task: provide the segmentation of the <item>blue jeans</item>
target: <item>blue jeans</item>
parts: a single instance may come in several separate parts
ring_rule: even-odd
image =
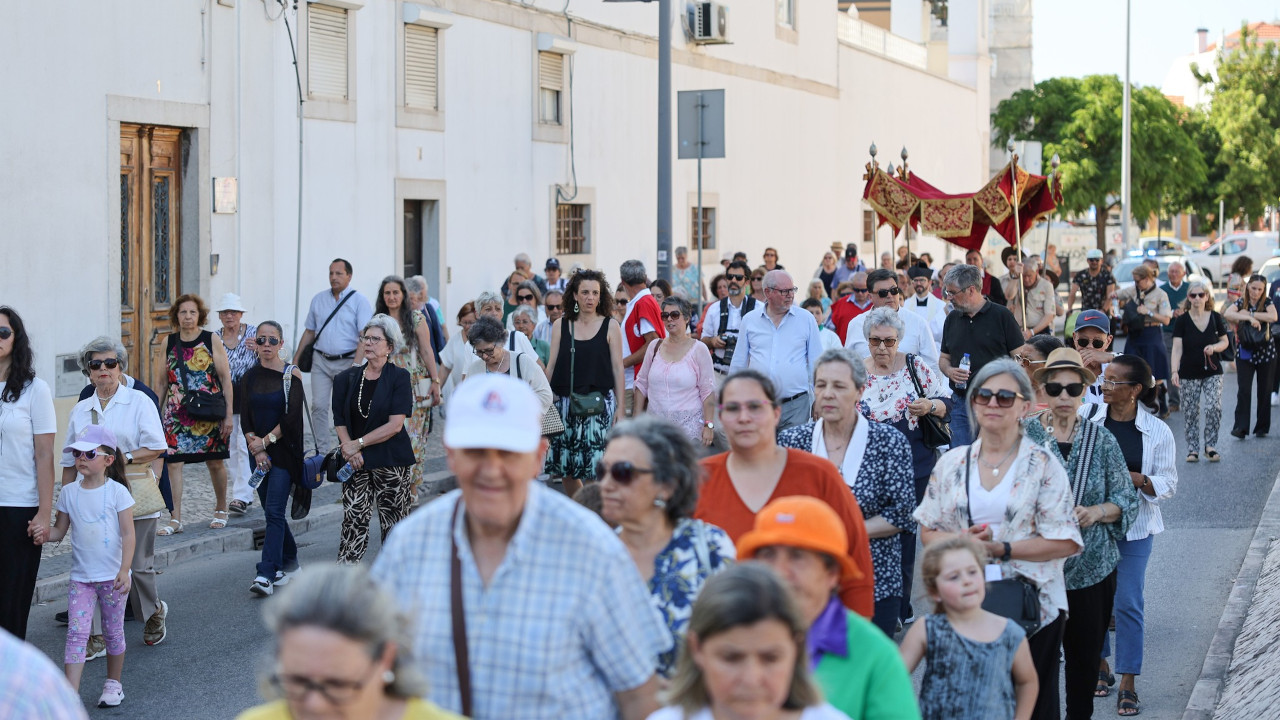
[[[1144,599],[1145,573],[1152,550],[1154,535],[1140,540],[1119,540],[1117,544],[1121,555],[1117,570],[1114,610],[1116,621],[1116,654],[1113,673],[1140,675],[1142,666],[1144,633]],[[1111,646],[1109,635],[1103,642],[1102,656],[1105,660],[1110,654]]]
[[[291,494],[291,477],[288,471],[274,464],[257,489],[266,519],[266,527],[261,561],[257,565],[257,574],[274,582],[276,571],[297,569],[298,549],[285,516],[286,510]]]
[[[955,391],[952,398],[953,402],[950,414],[950,423],[951,437],[950,448],[959,447],[971,444],[973,439],[970,428],[969,411],[964,394],[959,391]]]

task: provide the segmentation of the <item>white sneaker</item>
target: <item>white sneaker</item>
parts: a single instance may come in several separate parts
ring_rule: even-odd
[[[288,573],[282,570],[278,570],[275,574],[273,585],[278,586],[283,586],[288,584],[292,577],[292,573]],[[293,570],[293,572],[297,572],[300,568]]]
[[[273,593],[273,583],[263,576],[257,576],[251,585],[250,590],[253,593],[263,597],[271,596]]]
[[[1271,393],[1271,406],[1275,407],[1276,406],[1280,406],[1280,393]]]
[[[109,679],[105,681],[102,694],[98,703],[99,708],[115,707],[120,705],[124,698],[122,686],[119,681]]]

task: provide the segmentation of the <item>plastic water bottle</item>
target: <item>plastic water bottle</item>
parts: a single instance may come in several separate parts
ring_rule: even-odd
[[[969,353],[965,353],[962,357],[959,365],[959,369],[969,371],[971,366],[971,361]],[[967,386],[967,381],[965,382],[961,382],[956,384],[957,389],[964,390]]]
[[[254,489],[258,488],[268,472],[262,467],[260,466],[255,469],[248,482],[249,486]]]
[[[344,483],[350,479],[354,473],[354,468],[349,462],[341,468],[337,474],[337,482]]]

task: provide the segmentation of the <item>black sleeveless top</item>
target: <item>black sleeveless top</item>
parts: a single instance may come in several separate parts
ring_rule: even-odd
[[[573,333],[571,321],[566,317],[562,319],[560,343],[555,367],[550,383],[553,392],[556,396],[564,397],[569,395],[570,374],[572,365],[574,392],[579,393],[599,392],[606,393],[615,388],[608,336],[608,330],[614,319],[607,317],[591,340],[575,340],[576,359],[571,353],[570,342]]]

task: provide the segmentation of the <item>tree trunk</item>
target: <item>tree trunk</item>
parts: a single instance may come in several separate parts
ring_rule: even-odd
[[[1096,214],[1096,233],[1097,248],[1105,255],[1108,250],[1106,240],[1106,223],[1109,216],[1109,211],[1114,206],[1105,205],[1105,201],[1102,203],[1096,203],[1094,207],[1099,208]]]

